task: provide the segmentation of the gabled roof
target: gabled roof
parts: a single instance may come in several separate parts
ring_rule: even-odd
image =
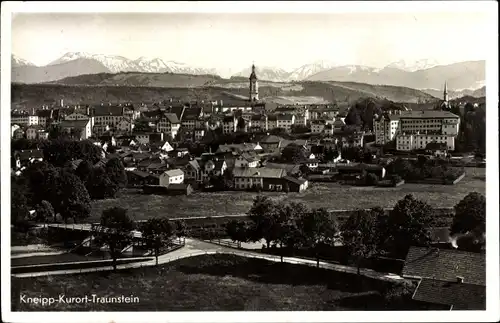
[[[162,119],[165,118],[171,123],[176,124],[180,123],[179,119],[178,119],[176,114],[174,113],[163,113]]]
[[[260,160],[260,158],[254,154],[248,153],[249,152],[244,152],[238,157],[240,157],[249,162],[258,161]]]
[[[100,106],[94,107],[93,112],[93,116],[123,116],[124,112],[124,107],[116,106],[102,105],[104,106]]]
[[[141,112],[142,116],[146,118],[156,119],[160,117],[162,112],[161,111],[160,109],[153,109],[155,110],[150,110]]]
[[[268,135],[264,137],[258,142],[262,143],[271,144],[280,143],[283,139],[283,138],[273,135]]]
[[[184,172],[182,170],[178,169],[171,169],[173,170],[169,170],[164,173],[165,174],[171,177],[174,176],[180,176],[184,175]]]
[[[284,120],[289,121],[293,120],[294,116],[295,115],[289,114],[278,114],[277,116],[277,120]]]
[[[420,247],[411,247],[407,255],[404,267],[402,273],[403,276],[419,277],[424,278],[431,278],[444,281],[455,282],[459,276],[464,278],[464,283],[468,284],[485,285],[486,279],[485,255],[481,253],[476,253],[463,251],[452,249],[424,248]]]
[[[128,172],[142,178],[146,178],[150,175],[149,173],[137,170],[132,170],[134,171],[130,171]]]
[[[189,165],[194,169],[198,171],[199,169],[200,171],[200,166],[197,160],[190,160],[186,166]]]
[[[281,178],[286,176],[286,171],[282,169],[271,168],[263,167],[258,168],[233,168],[233,177],[243,177],[248,178],[246,177],[261,178]]]
[[[294,174],[299,172],[300,170],[300,165],[294,164],[287,164],[273,163],[269,163],[269,162],[265,164],[265,167],[269,168],[282,169],[286,171],[287,173]]]
[[[297,178],[289,176],[285,176],[284,179],[288,181],[292,182],[298,185],[301,185],[303,184],[308,181],[302,178]]]
[[[455,282],[427,279],[422,279],[419,284],[414,294],[413,299],[419,301],[450,306],[453,306],[453,310],[486,310],[486,287],[483,285],[479,285]]]

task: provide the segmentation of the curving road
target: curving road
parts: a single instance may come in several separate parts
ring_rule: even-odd
[[[191,238],[186,238],[184,247],[159,257],[158,264],[164,264],[184,258],[207,254],[232,254],[245,257],[256,258],[277,262],[282,261],[279,256],[268,255],[256,252],[239,249],[235,249]],[[57,275],[105,271],[109,271],[113,269],[111,265],[107,267],[92,268],[69,270],[49,271],[18,274],[13,274],[14,277],[32,277],[52,275]],[[381,280],[392,281],[399,281],[403,279],[400,275],[385,273],[381,273],[368,269],[363,269],[359,270],[361,275]],[[357,274],[357,268],[353,267],[323,262],[319,262],[320,268],[337,271]],[[284,257],[283,261],[287,263],[307,265],[315,267],[317,264],[315,260],[292,257]],[[118,270],[122,269],[137,268],[149,266],[155,266],[156,260],[143,261],[145,262],[117,265]]]

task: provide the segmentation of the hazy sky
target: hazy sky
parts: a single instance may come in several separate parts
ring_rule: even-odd
[[[381,67],[395,61],[404,60],[409,62],[420,59],[432,59],[444,64],[460,61],[485,59],[486,38],[481,36],[487,29],[485,17],[480,14],[456,13],[374,14],[353,13],[349,14],[197,14],[190,13],[162,14],[127,13],[89,14],[32,14],[28,13],[16,14],[12,21],[12,53],[39,65],[43,65],[55,60],[67,52],[81,51],[100,54],[119,55],[134,59],[141,56],[154,57],[200,66],[235,72],[253,64],[278,67],[290,70],[318,60],[331,61],[340,65],[353,64]]]

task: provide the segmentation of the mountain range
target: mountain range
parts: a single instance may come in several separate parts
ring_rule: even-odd
[[[484,86],[485,76],[485,61],[469,61],[440,66],[435,60],[425,59],[410,63],[403,61],[394,62],[383,68],[379,68],[357,65],[336,66],[333,62],[319,61],[304,65],[292,71],[287,71],[281,68],[262,66],[257,66],[256,71],[259,79],[273,82],[316,81],[335,81],[365,83],[375,85],[388,85],[401,86],[428,91],[439,92],[443,87],[445,81],[447,81],[449,90],[461,91],[468,90],[473,91]],[[132,60],[122,56],[105,55],[82,52],[71,52],[44,66],[38,66],[19,57],[12,56],[12,82],[21,83],[38,83],[53,82],[65,78],[86,74],[132,72],[149,73],[170,73],[192,75],[218,75],[217,70],[212,68],[196,67],[173,61],[165,61],[159,58],[150,58],[142,57]],[[239,78],[246,77],[250,74],[250,66],[232,76]]]

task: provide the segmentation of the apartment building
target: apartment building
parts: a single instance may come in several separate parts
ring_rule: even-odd
[[[11,124],[16,124],[22,126],[28,126],[39,125],[39,117],[36,115],[26,114],[28,113],[22,114],[14,114],[14,112],[11,116]]]
[[[396,141],[396,149],[408,151],[418,149],[424,149],[428,143],[446,143],[448,150],[455,150],[455,139],[459,131],[460,117],[448,111],[428,110],[425,111],[398,111],[395,113],[388,113],[380,117],[374,118],[374,131],[377,144],[384,144],[394,140]]]

